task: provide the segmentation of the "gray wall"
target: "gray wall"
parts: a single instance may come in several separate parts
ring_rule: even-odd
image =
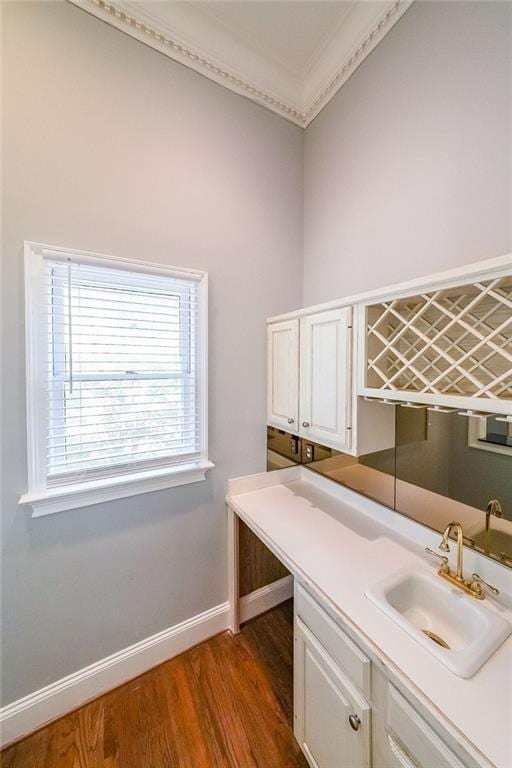
[[[3,3],[4,105],[4,183],[3,236],[5,357],[2,364],[4,384],[4,491],[2,499],[3,567],[3,703],[9,702],[105,656],[227,599],[225,514],[223,504],[226,478],[265,469],[265,317],[299,306],[301,295],[302,169],[302,130],[177,64],[67,3]],[[210,276],[210,454],[216,465],[206,482],[33,520],[16,502],[26,488],[22,243],[26,239],[207,270]]]
[[[512,212],[511,189],[512,142],[511,100],[512,96],[512,4],[503,2],[419,2],[414,4],[307,129],[305,139],[304,305],[312,304],[512,251]]]

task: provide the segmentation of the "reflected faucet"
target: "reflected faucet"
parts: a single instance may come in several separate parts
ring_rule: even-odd
[[[451,532],[455,530],[457,537],[457,564],[455,577],[457,581],[462,582],[464,581],[463,574],[463,531],[461,523],[456,521],[453,521],[447,525],[443,534],[442,540],[439,546],[439,549],[446,552],[450,551],[448,540]]]
[[[486,533],[489,533],[490,527],[490,519],[491,515],[498,517],[503,517],[503,510],[500,501],[497,499],[491,499],[488,503],[486,509],[485,525],[485,529]]]

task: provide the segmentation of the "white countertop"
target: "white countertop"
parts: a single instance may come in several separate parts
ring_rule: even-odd
[[[365,597],[366,589],[400,568],[426,569],[434,576],[438,565],[423,552],[425,546],[437,548],[440,535],[389,509],[302,467],[295,467],[230,481],[227,501],[232,508],[277,555],[303,583],[314,588],[329,608],[340,616],[387,666],[406,682],[420,699],[434,714],[441,715],[461,736],[475,756],[483,756],[498,768],[512,768],[512,635],[471,679],[463,679],[453,674]],[[502,592],[499,599],[487,598],[485,603],[512,621],[512,576],[509,570],[465,548],[465,571],[478,571],[482,577],[499,587]]]

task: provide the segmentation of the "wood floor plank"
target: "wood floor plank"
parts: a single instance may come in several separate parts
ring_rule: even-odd
[[[103,698],[94,701],[77,711],[77,732],[75,738],[77,753],[79,756],[79,766],[84,766],[84,768],[100,768],[103,764],[104,713],[105,702]]]
[[[209,644],[197,647],[189,654],[186,661],[187,667],[187,675],[194,693],[200,718],[199,724],[206,743],[210,746],[207,764],[217,767],[236,765],[235,756],[238,751],[241,755],[247,748],[246,742],[237,750],[238,735],[244,736],[243,727],[229,697],[229,692],[226,688],[224,678],[217,665],[213,649],[216,643],[215,639]],[[245,761],[240,764],[245,765]]]
[[[267,631],[261,632],[259,627],[254,621],[245,626],[245,635],[256,654],[264,663],[268,681],[291,723],[293,716],[293,642],[289,641],[293,633],[293,602],[289,601],[282,606],[281,610],[270,612],[266,618]]]
[[[24,768],[40,768],[45,765],[49,742],[46,728],[21,742],[22,747],[19,755],[17,745],[11,749],[6,750],[2,752],[0,762],[1,768],[20,768],[21,765]]]
[[[102,697],[104,704],[103,731],[103,764],[102,768],[117,768],[119,765],[119,730],[118,726],[119,718],[118,708],[119,688]]]
[[[1,768],[307,768],[307,763],[293,737],[292,727],[293,631],[293,607],[290,601],[244,626],[240,635],[233,637],[228,633],[217,636],[99,698],[2,752]]]
[[[201,676],[197,675],[199,668],[196,664],[196,673],[199,686],[214,727],[216,740],[220,745],[225,758],[221,765],[233,768],[255,768],[256,764],[252,758],[251,747],[242,713],[238,701],[234,695],[226,671],[225,660],[226,656],[231,650],[234,640],[231,636],[222,635],[209,644],[206,650],[207,662],[201,672]]]
[[[274,692],[270,670],[266,667],[264,659],[257,655],[246,629],[231,643],[235,651],[223,654],[226,677],[230,682],[233,697],[241,714],[250,746],[252,759],[257,766],[270,765],[274,768],[292,765],[303,765],[298,746],[290,735],[292,719],[283,709]],[[271,633],[273,626],[272,612],[260,619],[266,630],[263,634]],[[293,644],[291,627],[289,627],[288,643]],[[291,674],[289,684],[292,685]]]

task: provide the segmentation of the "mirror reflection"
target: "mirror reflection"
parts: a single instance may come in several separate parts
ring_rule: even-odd
[[[450,521],[457,520],[462,524],[467,544],[512,566],[512,448],[506,444],[509,424],[492,418],[463,416],[456,412],[437,412],[426,408],[416,409],[396,407],[396,472],[395,509],[441,532]]]
[[[356,457],[336,451],[272,428],[268,427],[267,464],[269,470],[301,463],[313,470],[441,533],[449,522],[457,519],[462,524],[466,544],[512,568],[512,424],[503,417],[472,417],[455,412],[436,411],[422,406],[386,405],[382,408],[395,408],[395,437],[393,447]]]
[[[356,457],[346,454],[303,440],[302,445],[302,463],[307,464],[309,468],[343,485],[387,506],[394,508],[395,478],[395,453],[394,448]]]
[[[267,471],[271,471],[288,467],[293,466],[300,463],[300,449],[301,439],[280,429],[268,426],[267,429]]]

